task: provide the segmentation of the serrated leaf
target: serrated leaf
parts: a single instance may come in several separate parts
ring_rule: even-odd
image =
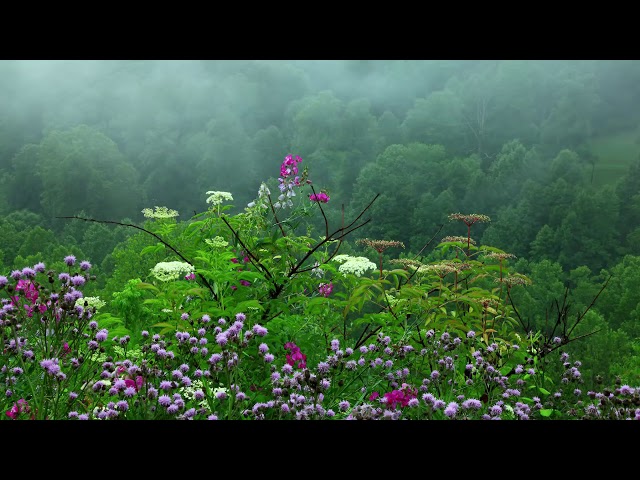
[[[161,243],[157,243],[156,245],[147,246],[141,250],[140,255],[144,255],[148,253],[155,253],[160,251],[164,249],[165,245]]]
[[[158,292],[160,291],[158,287],[157,287],[152,284],[145,282],[140,282],[136,284],[136,288],[142,289],[145,290],[152,290]]]

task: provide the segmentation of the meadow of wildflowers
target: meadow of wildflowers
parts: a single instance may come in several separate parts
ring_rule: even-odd
[[[332,200],[324,190],[317,192],[298,156],[287,155],[281,164],[275,199],[266,183],[261,184],[257,198],[239,214],[228,215],[231,192],[207,191],[207,211],[194,216],[179,234],[176,229],[178,212],[164,207],[144,208],[145,231],[161,239],[169,255],[134,286],[143,291],[147,314],[130,324],[109,310],[109,299],[83,295],[86,286],[95,280],[89,260],[64,257],[64,271],[54,271],[42,263],[0,275],[0,332],[3,348],[0,358],[3,420],[449,420],[640,419],[640,389],[619,382],[595,391],[583,389],[580,359],[571,358],[562,347],[574,339],[526,331],[509,297],[511,288],[525,288],[530,279],[508,269],[509,254],[494,247],[478,246],[471,236],[473,223],[491,221],[486,215],[454,213],[449,219],[464,222],[464,235],[445,237],[436,245],[447,259],[425,264],[419,255],[393,259],[384,267],[383,252],[402,242],[357,238],[357,230],[366,223],[366,207],[360,216],[337,227],[330,226],[322,206]],[[325,219],[324,233],[314,236],[293,221],[301,211],[314,211]],[[377,264],[362,252],[339,253],[353,236],[354,244],[373,249]]]

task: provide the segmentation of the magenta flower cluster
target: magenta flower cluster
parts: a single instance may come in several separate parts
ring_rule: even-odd
[[[296,344],[292,342],[288,342],[284,344],[285,350],[289,350],[290,352],[286,354],[286,360],[287,364],[291,366],[295,366],[300,369],[305,369],[307,356],[301,352],[300,348]]]
[[[321,295],[325,297],[330,297],[328,296],[332,293],[333,287],[333,283],[322,283],[318,286],[318,290]]]
[[[15,420],[23,413],[27,414],[31,414],[31,409],[27,402],[23,397],[13,404],[12,408],[5,412],[8,417]]]
[[[418,394],[417,389],[411,387],[409,384],[403,383],[400,389],[393,390],[384,394],[383,397],[388,409],[395,410],[397,406],[406,407],[412,399],[416,399]],[[377,392],[373,392],[369,398],[370,402],[376,399],[381,395]]]
[[[316,202],[327,203],[330,199],[330,198],[325,192],[321,192],[317,194],[311,194],[309,197],[310,201]]]

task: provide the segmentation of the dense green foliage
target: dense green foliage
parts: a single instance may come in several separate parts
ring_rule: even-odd
[[[164,256],[144,279],[132,279],[108,302],[82,294],[86,284],[95,280],[90,262],[67,255],[58,275],[41,262],[0,277],[0,332],[3,342],[1,378],[6,388],[3,410],[10,419],[257,419],[516,419],[640,419],[640,410],[636,408],[640,392],[619,380],[613,390],[586,390],[580,361],[571,361],[567,347],[591,328],[607,328],[602,318],[588,307],[573,321],[565,298],[552,328],[531,329],[513,305],[511,293],[531,285],[531,280],[508,267],[513,255],[494,247],[476,244],[470,235],[477,225],[492,221],[487,215],[451,213],[447,219],[457,222],[462,235],[443,237],[434,248],[442,259],[425,264],[423,255],[385,260],[386,252],[405,247],[401,241],[361,238],[352,243],[377,252],[373,259],[341,253],[341,247],[372,220],[366,217],[378,198],[377,194],[354,219],[333,228],[323,211],[330,198],[313,187],[306,170],[299,170],[300,157],[286,156],[280,171],[281,193],[275,203],[265,183],[243,213],[229,216],[231,192],[209,191],[208,209],[185,222],[176,222],[177,211],[165,208],[145,209],[144,233],[160,242],[143,247],[135,256]],[[315,214],[324,218],[324,234],[304,233],[299,219]],[[629,344],[624,335],[609,331],[607,351],[588,351],[597,357]],[[629,362],[620,365],[620,377],[628,374]],[[584,279],[588,272],[578,272],[575,279]],[[590,380],[599,386],[603,380],[596,376]]]
[[[234,201],[225,207],[231,225],[218,225],[217,234],[229,235],[230,228],[258,239],[266,226],[237,224],[262,181],[276,192],[278,182],[272,164],[287,151],[299,152],[312,174],[317,193],[323,187],[332,200],[323,206],[323,216],[307,205],[286,226],[302,240],[327,235],[326,225],[339,226],[366,210],[372,220],[358,228],[359,238],[394,239],[406,248],[382,253],[386,269],[393,271],[391,259],[420,257],[426,264],[448,258],[436,244],[441,237],[466,234],[447,215],[456,212],[483,212],[492,222],[474,224],[471,234],[477,245],[491,245],[511,254],[510,265],[531,280],[531,285],[513,290],[512,299],[526,326],[550,336],[565,294],[574,319],[588,310],[573,333],[586,336],[567,345],[568,352],[584,361],[583,379],[594,389],[598,378],[610,385],[618,375],[628,384],[640,381],[636,264],[640,259],[640,154],[640,108],[640,61],[139,61],[0,61],[0,84],[7,93],[0,101],[0,274],[40,262],[57,271],[64,270],[64,255],[91,260],[96,281],[87,283],[84,293],[108,301],[102,311],[134,335],[141,317],[152,317],[136,285],[149,283],[150,269],[159,262],[177,259],[159,240],[126,224],[153,230],[154,222],[142,217],[141,208],[165,205],[181,213],[171,230],[157,232],[178,250],[194,255],[194,227],[207,213],[205,191],[233,191]],[[279,311],[280,292],[295,285],[278,285],[260,277],[269,287],[254,299]],[[340,251],[378,261],[378,255],[345,238]],[[312,329],[302,315],[287,321],[303,330]],[[259,272],[240,272],[244,281],[257,282]],[[357,315],[379,315],[364,304]],[[67,218],[75,215],[100,221],[84,222]]]

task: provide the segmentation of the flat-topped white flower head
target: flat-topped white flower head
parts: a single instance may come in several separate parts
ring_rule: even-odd
[[[374,270],[378,267],[366,257],[355,257],[342,254],[333,258],[333,260],[342,263],[338,268],[339,271],[343,273],[351,273],[359,277],[367,270]]]
[[[206,201],[209,204],[213,206],[217,206],[221,204],[225,201],[233,201],[232,194],[228,192],[216,191],[207,191],[205,195],[209,195]]]
[[[158,219],[167,218],[171,218],[179,216],[179,213],[175,210],[169,209],[166,207],[155,206],[155,211],[150,208],[145,208],[141,211],[146,218],[154,218]]]
[[[194,272],[194,267],[186,262],[172,261],[174,262],[158,262],[151,270],[152,275],[159,280],[165,282],[178,279],[180,277]]]

